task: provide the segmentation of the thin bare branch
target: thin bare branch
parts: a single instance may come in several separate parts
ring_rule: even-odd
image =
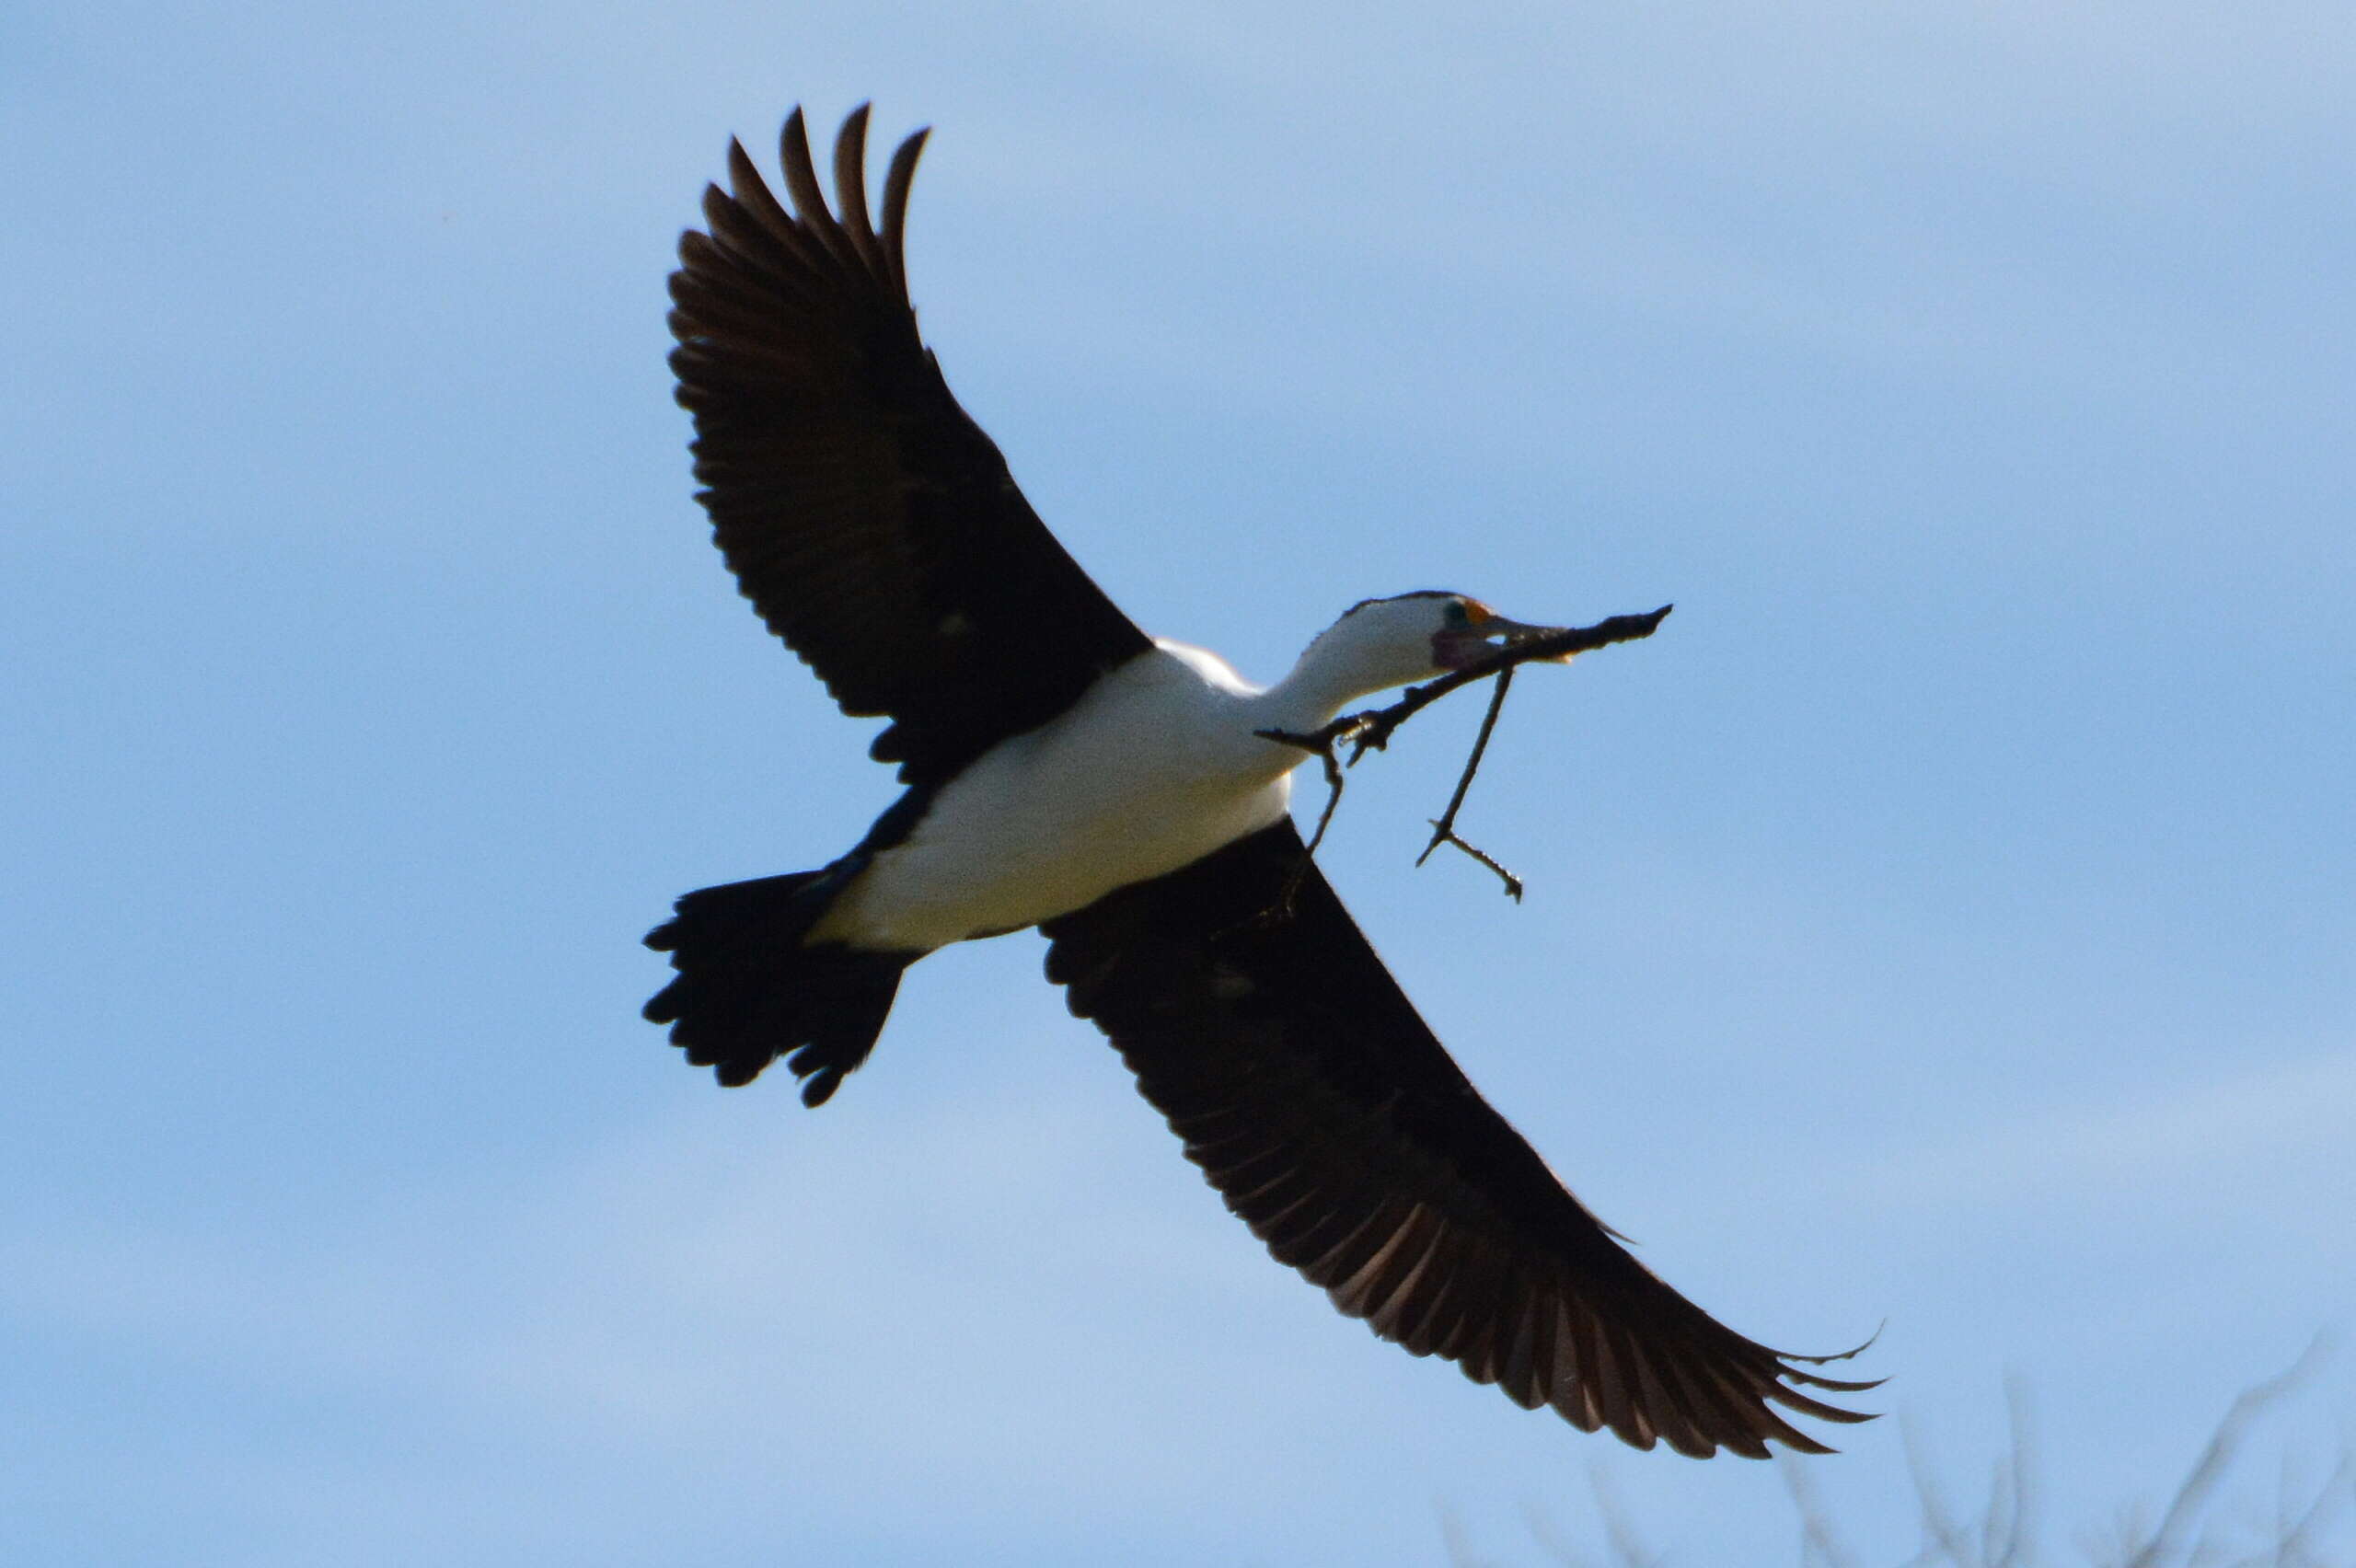
[[[1498,672],[1492,698],[1468,759],[1442,817],[1432,822],[1434,834],[1415,864],[1420,868],[1441,844],[1451,844],[1499,876],[1509,897],[1519,903],[1525,884],[1487,854],[1456,835],[1453,824],[1488,744],[1512,680],[1513,669],[1509,666]]]
[[[1854,1559],[1834,1528],[1811,1474],[1803,1461],[1787,1452],[1777,1455],[1781,1472],[1801,1526],[1803,1562],[1819,1562],[1826,1568],[1854,1568]]]
[[[1906,1464],[1914,1486],[1928,1541],[1907,1568],[1927,1568],[1928,1564],[1942,1561],[1958,1568],[1972,1568],[1966,1532],[1958,1525],[1923,1453],[1921,1435],[1915,1421],[1901,1415],[1900,1426]]]
[[[1600,1463],[1591,1463],[1588,1471],[1589,1486],[1616,1561],[1626,1568],[1660,1568],[1666,1557],[1651,1551],[1637,1534],[1634,1523]]]
[[[1312,855],[1321,844],[1334,816],[1345,785],[1342,766],[1331,749],[1319,753],[1326,783],[1329,787],[1329,796],[1306,847],[1306,853]]]
[[[2009,1497],[2010,1508],[2003,1547],[1994,1559],[1994,1568],[2012,1568],[2020,1563],[2033,1539],[2035,1495],[2031,1452],[2035,1446],[2033,1413],[2026,1383],[2017,1373],[2007,1377],[2005,1389],[2011,1435]]]
[[[1494,1568],[1487,1559],[1476,1555],[1469,1533],[1464,1528],[1455,1509],[1445,1503],[1436,1505],[1441,1538],[1450,1568]]]
[[[2356,1476],[2356,1458],[2343,1455],[2324,1484],[2294,1518],[2289,1516],[2287,1504],[2278,1526],[2278,1542],[2275,1562],[2286,1568],[2304,1568],[2316,1561],[2309,1552],[2309,1543],[2322,1523],[2333,1513]]]
[[[1591,1568],[1591,1560],[1565,1539],[1551,1518],[1533,1504],[1526,1501],[1521,1505],[1520,1512],[1526,1528],[1547,1553],[1565,1568]]]
[[[2320,1333],[2286,1371],[2246,1389],[2235,1401],[2148,1541],[2129,1561],[2125,1568],[2154,1568],[2181,1547],[2184,1532],[2204,1505],[2234,1458],[2252,1421],[2267,1406],[2306,1381],[2331,1349],[2331,1336]]]

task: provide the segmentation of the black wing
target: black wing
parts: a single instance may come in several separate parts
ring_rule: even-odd
[[[1311,862],[1288,819],[1168,876],[1117,891],[1090,907],[1046,924],[1049,977],[1069,987],[1069,1007],[1107,1032],[1197,1165],[1276,1257],[1326,1290],[1337,1308],[1416,1355],[1441,1354],[1530,1409],[1548,1404],[1585,1431],[1607,1425],[1630,1444],[1706,1457],[1719,1447],[1762,1458],[1771,1437],[1804,1453],[1830,1451],[1788,1424],[1768,1402],[1831,1422],[1868,1419],[1807,1396],[1797,1385],[1851,1392],[1875,1385],[1822,1378],[1779,1354],[1727,1330],[1639,1264],[1475,1090],[1425,1025]],[[1289,914],[1277,913],[1298,871]]]
[[[1020,493],[995,445],[957,404],[920,337],[907,294],[903,251],[907,200],[925,132],[900,144],[884,181],[880,234],[868,217],[863,154],[868,111],[863,106],[844,122],[833,157],[839,217],[826,207],[797,109],[780,137],[789,212],[773,196],[740,144],[731,143],[731,192],[707,189],[706,232],[686,232],[671,285],[677,399],[695,415],[695,471],[723,558],[767,624],[814,669],[846,713],[893,718],[872,749],[912,783],[942,779],[999,739],[1034,728],[1066,709],[1098,675],[1151,645],[1060,548]]]

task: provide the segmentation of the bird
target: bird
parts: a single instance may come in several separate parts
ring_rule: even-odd
[[[888,721],[870,747],[905,788],[855,846],[823,867],[687,892],[645,940],[676,971],[642,1013],[723,1086],[744,1086],[781,1059],[808,1106],[823,1105],[870,1056],[908,967],[949,944],[1035,928],[1048,939],[1045,974],[1108,1038],[1197,1168],[1270,1252],[1381,1336],[1581,1428],[1694,1457],[1832,1451],[1784,1412],[1837,1424],[1872,1418],[1819,1397],[1875,1388],[1811,1370],[1837,1358],[1774,1351],[1724,1326],[1647,1269],[1474,1088],[1416,1011],[1319,870],[1288,813],[1290,778],[1308,754],[1263,732],[1312,732],[1357,698],[1438,674],[1553,628],[1509,619],[1467,594],[1427,590],[1360,600],[1312,640],[1283,680],[1255,686],[1213,652],[1142,632],[1092,582],[1034,513],[994,443],[959,405],[918,329],[904,259],[907,201],[929,127],[897,144],[871,216],[863,104],[839,128],[828,203],[799,107],[779,138],[784,200],[732,139],[726,189],[710,185],[670,280],[676,399],[693,416],[692,465],[717,547],[745,597],[850,716]]]

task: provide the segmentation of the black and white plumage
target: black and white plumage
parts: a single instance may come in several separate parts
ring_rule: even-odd
[[[830,211],[796,110],[781,137],[786,207],[732,144],[729,191],[711,187],[672,281],[679,400],[694,413],[696,471],[719,546],[745,595],[851,715],[888,718],[872,755],[896,764],[907,790],[850,852],[823,869],[689,893],[648,940],[678,971],[644,1011],[724,1084],[744,1084],[782,1056],[817,1105],[867,1056],[907,966],[946,943],[1035,926],[1052,940],[1046,972],[1114,1044],[1212,1183],[1276,1257],[1415,1355],[1441,1354],[1527,1407],[1551,1406],[1577,1426],[1693,1455],[1826,1450],[1774,1407],[1836,1423],[1865,1419],[1803,1390],[1858,1390],[1726,1329],[1641,1266],[1472,1088],[1414,1009],[1312,864],[1288,816],[1289,778],[1302,754],[1254,732],[1313,730],[1359,696],[1432,676],[1533,631],[1459,594],[1419,593],[1357,604],[1273,687],[1254,687],[1211,653],[1146,636],[1101,594],[1030,510],[995,446],[955,402],[917,329],[903,259],[907,199],[924,133],[905,140],[890,161],[877,224],[867,209],[862,107],[837,137]]]

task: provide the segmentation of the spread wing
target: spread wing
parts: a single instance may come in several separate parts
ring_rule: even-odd
[[[1630,1444],[1706,1458],[1719,1447],[1763,1458],[1769,1438],[1806,1453],[1829,1452],[1772,1406],[1837,1423],[1868,1419],[1807,1396],[1803,1387],[1854,1392],[1875,1385],[1823,1378],[1796,1364],[1838,1358],[1788,1356],[1725,1328],[1638,1263],[1473,1088],[1421,1020],[1284,821],[1176,872],[1125,889],[1050,924],[1049,977],[1069,987],[1069,1007],[1105,1031],[1206,1176],[1276,1257],[1326,1290],[1337,1308],[1418,1355],[1440,1354],[1530,1409],[1547,1404],[1585,1431],[1607,1426]],[[1296,872],[1289,914],[1278,913]]]
[[[671,285],[677,399],[695,415],[695,472],[725,561],[766,623],[814,668],[846,713],[893,719],[872,749],[912,783],[943,779],[997,741],[1035,727],[1067,708],[1098,675],[1151,645],[1050,536],[1016,487],[997,447],[957,404],[921,339],[908,297],[903,253],[907,201],[925,132],[900,144],[884,182],[880,232],[869,217],[863,156],[868,110],[850,114],[834,147],[837,215],[826,204],[798,109],[784,125],[780,157],[791,212],[773,196],[740,144],[730,146],[730,190],[707,189],[704,232],[686,232]]]

